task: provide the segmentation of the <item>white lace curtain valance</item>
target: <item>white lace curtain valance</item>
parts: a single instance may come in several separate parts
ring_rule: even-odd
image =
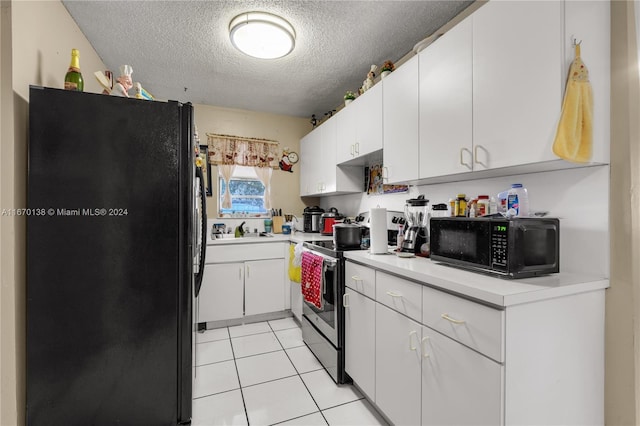
[[[255,167],[268,167],[277,169],[279,160],[278,149],[279,143],[271,140],[207,133],[208,141],[208,160],[210,164],[217,165],[235,165]]]

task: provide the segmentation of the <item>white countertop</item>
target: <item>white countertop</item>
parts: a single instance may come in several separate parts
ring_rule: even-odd
[[[504,279],[439,264],[428,259],[419,257],[407,258],[401,258],[393,254],[374,255],[364,251],[349,251],[344,253],[345,258],[391,273],[405,277],[433,287],[456,293],[498,306],[503,307],[602,289],[610,287],[608,278],[566,273],[553,274],[541,277],[518,279]]]
[[[296,231],[291,234],[272,234],[272,236],[256,237],[252,236],[250,237],[213,239],[212,240],[210,232],[207,238],[207,245],[228,245],[254,243],[263,243],[286,242],[290,241],[295,243],[305,241],[332,240],[332,236],[325,236],[318,233],[307,233]]]

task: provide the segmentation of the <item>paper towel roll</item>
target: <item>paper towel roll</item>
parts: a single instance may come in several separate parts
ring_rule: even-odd
[[[370,254],[386,254],[388,250],[387,221],[387,212],[386,208],[372,208],[370,211]]]

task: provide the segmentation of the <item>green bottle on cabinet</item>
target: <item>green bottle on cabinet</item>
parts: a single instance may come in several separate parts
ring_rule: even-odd
[[[82,92],[84,87],[83,77],[80,71],[79,58],[79,51],[76,49],[72,49],[71,56],[71,62],[68,70],[65,76],[64,90],[78,91]]]

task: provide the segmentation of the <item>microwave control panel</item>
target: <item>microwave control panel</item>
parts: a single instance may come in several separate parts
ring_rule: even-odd
[[[507,270],[508,252],[507,248],[508,244],[508,222],[503,222],[501,223],[492,223],[491,236],[491,263],[493,268],[497,270]]]

